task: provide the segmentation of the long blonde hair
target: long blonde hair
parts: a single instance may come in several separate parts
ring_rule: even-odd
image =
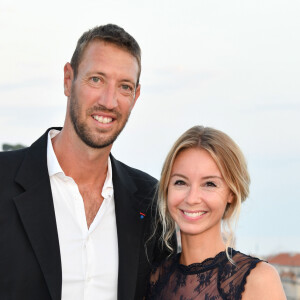
[[[232,203],[228,204],[223,215],[223,232],[226,242],[226,252],[229,259],[231,260],[228,253],[228,247],[232,246],[234,239],[234,233],[232,225],[236,225],[240,211],[241,203],[248,197],[249,191],[250,179],[245,158],[242,152],[236,143],[226,134],[221,131],[212,128],[200,126],[194,126],[181,135],[175,143],[167,156],[162,169],[160,182],[159,183],[157,205],[157,223],[160,223],[162,228],[161,241],[170,251],[174,251],[171,241],[175,231],[175,223],[170,214],[167,207],[168,187],[171,172],[175,159],[181,151],[191,148],[196,148],[205,149],[211,155],[218,167],[221,173],[223,178],[234,196]]]

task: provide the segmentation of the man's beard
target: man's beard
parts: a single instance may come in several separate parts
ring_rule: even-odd
[[[101,131],[95,133],[97,134],[92,134],[87,124],[81,121],[79,116],[80,114],[81,106],[79,103],[78,99],[75,94],[74,89],[72,89],[70,99],[70,115],[71,121],[75,130],[80,139],[89,147],[97,149],[104,148],[112,144],[117,138],[125,126],[131,113],[129,113],[127,117],[123,122],[122,126],[118,130],[114,132],[110,136],[105,139],[101,136]],[[121,120],[122,116],[120,112],[114,109],[111,110],[106,108],[103,106],[98,105],[87,110],[87,115],[91,115],[94,112],[100,111],[106,113],[113,113],[117,120]]]

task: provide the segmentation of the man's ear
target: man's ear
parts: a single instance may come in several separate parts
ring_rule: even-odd
[[[64,67],[64,93],[68,98],[71,94],[71,89],[73,80],[73,76],[74,76],[73,70],[70,64],[71,63],[66,63]]]
[[[140,93],[141,85],[139,84],[136,89],[135,92],[134,102],[132,108],[133,108],[136,102],[140,95]]]

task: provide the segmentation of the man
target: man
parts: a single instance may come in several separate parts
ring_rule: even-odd
[[[95,28],[83,34],[79,40],[71,61],[64,66],[64,93],[68,98],[66,116],[63,129],[51,128],[29,148],[18,151],[0,153],[0,296],[0,300],[70,300],[141,299],[145,293],[147,277],[157,248],[153,239],[146,243],[147,238],[151,232],[151,202],[155,190],[156,180],[143,172],[131,168],[116,160],[110,153],[113,143],[125,125],[132,110],[140,94],[139,78],[141,69],[140,49],[136,41],[120,27],[111,24]]]

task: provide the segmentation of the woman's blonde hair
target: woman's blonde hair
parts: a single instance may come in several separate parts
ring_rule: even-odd
[[[233,199],[232,203],[228,203],[223,216],[223,232],[226,242],[226,253],[230,260],[227,247],[232,246],[234,239],[234,235],[232,223],[236,224],[239,215],[241,204],[248,196],[249,190],[250,179],[245,158],[242,152],[236,143],[226,134],[218,130],[212,128],[200,126],[194,126],[181,135],[175,143],[167,156],[162,169],[160,182],[159,183],[157,205],[157,221],[161,224],[162,230],[161,241],[170,251],[174,251],[171,244],[172,237],[175,231],[175,223],[170,214],[167,206],[168,188],[171,172],[175,159],[181,151],[191,148],[196,148],[205,149],[211,155],[218,167],[221,173],[223,178],[233,194]]]

